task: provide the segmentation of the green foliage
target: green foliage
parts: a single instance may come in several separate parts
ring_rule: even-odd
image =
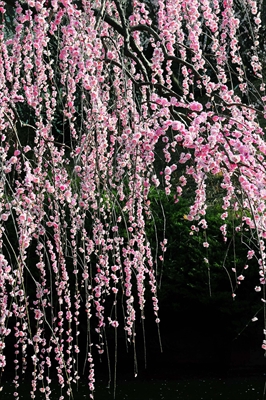
[[[153,190],[150,194],[151,205],[153,214],[153,221],[148,228],[148,234],[154,238],[152,242],[154,250],[156,246],[156,237],[160,243],[166,236],[168,241],[167,250],[164,254],[163,262],[158,270],[159,294],[161,314],[164,320],[171,314],[177,317],[181,315],[192,315],[198,312],[206,317],[216,314],[221,316],[222,320],[230,321],[227,328],[227,333],[232,339],[240,333],[247,323],[259,310],[258,301],[260,294],[255,292],[254,288],[259,282],[256,264],[256,260],[247,260],[247,243],[252,239],[249,231],[244,231],[237,232],[235,228],[240,224],[239,216],[232,210],[224,222],[221,218],[221,202],[218,200],[208,207],[206,217],[208,224],[208,229],[191,230],[191,226],[197,223],[186,220],[190,204],[189,199],[181,198],[176,205],[173,196],[166,196],[162,190]],[[219,227],[227,222],[227,239],[226,243]],[[242,282],[237,279],[241,274],[246,278]],[[203,242],[208,242],[210,247],[204,247]],[[236,295],[235,299],[232,295]]]

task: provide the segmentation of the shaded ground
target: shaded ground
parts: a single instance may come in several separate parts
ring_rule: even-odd
[[[139,378],[132,380],[119,380],[116,392],[116,400],[181,400],[185,399],[194,400],[233,400],[237,399],[246,400],[262,400],[265,383],[265,378],[261,376],[259,377],[239,377],[223,379],[219,378],[181,379],[166,381],[160,381],[152,380],[144,381]],[[105,383],[102,381],[98,383],[95,395],[95,400],[107,400],[113,398],[113,393],[105,387]],[[78,392],[74,391],[74,400],[83,400],[88,398],[88,393],[86,384],[81,382]],[[2,395],[4,400],[10,400],[14,398],[13,394],[13,390],[10,385],[6,385]],[[22,390],[21,400],[30,400],[29,390],[30,390],[28,383],[24,383]],[[55,400],[59,399],[60,393],[54,388],[50,399]],[[45,397],[36,395],[36,400],[40,400]]]

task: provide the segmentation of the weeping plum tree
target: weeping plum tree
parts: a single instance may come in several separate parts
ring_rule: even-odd
[[[194,192],[188,216],[192,231],[207,230],[206,210],[213,180],[218,179],[221,196],[221,231],[225,242],[227,238],[227,218],[236,218],[235,233],[242,236],[248,259],[256,258],[258,266],[258,284],[254,290],[261,291],[265,303],[266,175],[266,145],[264,137],[266,112],[265,75],[265,2],[253,0],[123,0],[34,0],[14,1],[0,1],[0,158],[1,162],[0,195],[0,364],[3,373],[7,364],[5,344],[9,339],[14,347],[14,398],[19,399],[19,381],[28,368],[32,371],[32,399],[41,391],[47,400],[51,397],[51,370],[55,369],[60,386],[71,396],[71,385],[77,382],[82,372],[80,351],[87,362],[88,380],[91,398],[94,390],[94,356],[108,351],[106,338],[111,331],[116,345],[118,329],[124,330],[129,346],[135,346],[136,324],[145,320],[145,301],[150,298],[156,321],[159,325],[156,273],[167,246],[167,237],[158,238],[158,247],[153,249],[146,228],[153,218],[150,206],[150,190],[163,187],[167,195],[174,194],[175,205],[188,188]],[[81,318],[86,327],[86,344],[79,342]],[[236,269],[232,293],[245,276]]]

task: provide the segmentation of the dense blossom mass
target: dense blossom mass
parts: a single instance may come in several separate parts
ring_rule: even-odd
[[[161,187],[177,202],[189,185],[195,189],[187,219],[192,223],[192,231],[208,228],[207,213],[209,183],[216,179],[221,190],[221,233],[227,241],[227,219],[234,214],[238,222],[236,232],[251,230],[253,239],[247,243],[247,259],[258,258],[258,292],[265,287],[266,191],[266,146],[265,137],[266,99],[264,78],[265,66],[265,52],[262,26],[265,13],[260,2],[255,0],[124,0],[36,0],[0,1],[0,284],[0,367],[3,372],[7,364],[5,344],[11,336],[14,347],[14,398],[19,399],[19,382],[28,367],[32,370],[32,399],[41,391],[46,399],[51,399],[50,372],[54,367],[60,385],[70,396],[72,384],[80,378],[80,322],[86,320],[86,354],[89,388],[93,398],[95,353],[103,354],[106,350],[106,331],[112,329],[116,339],[118,329],[124,329],[128,341],[134,347],[136,321],[145,319],[145,291],[150,292],[156,323],[159,323],[156,277],[156,264],[163,259],[167,244],[166,237],[158,238],[158,250],[152,248],[146,227],[153,225],[149,193]],[[237,282],[243,281],[245,275],[235,270]]]

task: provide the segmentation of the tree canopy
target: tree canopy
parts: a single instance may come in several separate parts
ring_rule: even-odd
[[[6,366],[5,343],[12,336],[15,348],[15,388],[19,386],[20,375],[29,367],[33,369],[31,397],[35,397],[38,389],[50,399],[50,371],[54,360],[59,383],[71,395],[71,385],[80,378],[80,323],[85,320],[86,354],[91,398],[94,390],[94,354],[96,349],[100,355],[107,351],[105,331],[112,329],[115,344],[121,323],[130,346],[135,346],[136,322],[144,324],[146,299],[152,303],[155,322],[159,325],[157,280],[167,247],[167,230],[161,229],[159,238],[151,205],[155,193],[162,190],[177,207],[183,195],[191,205],[184,219],[191,222],[190,233],[208,232],[208,207],[214,204],[221,219],[220,228],[225,243],[228,239],[228,224],[243,246],[248,260],[256,259],[258,267],[258,282],[254,291],[261,292],[265,303],[266,175],[265,119],[266,115],[265,72],[265,32],[266,10],[265,3],[254,0],[123,0],[34,0],[14,1],[0,1],[0,280],[0,366],[3,372]],[[232,296],[245,277],[242,266],[234,265],[236,285],[232,285]],[[207,250],[211,242],[207,235],[202,244]],[[262,346],[266,349],[266,336]]]

